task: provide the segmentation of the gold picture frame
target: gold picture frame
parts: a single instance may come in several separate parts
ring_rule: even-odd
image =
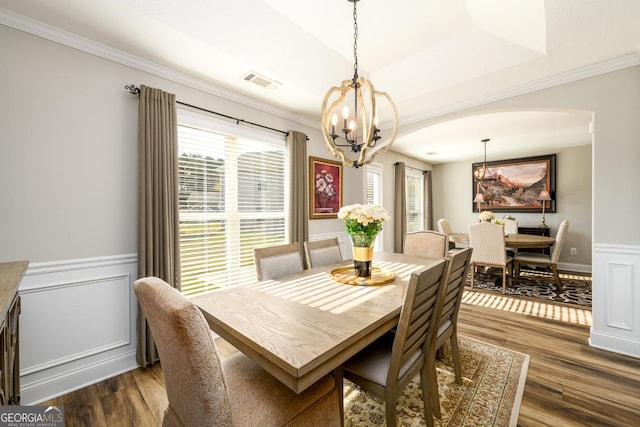
[[[314,157],[309,157],[309,215],[310,219],[316,219],[337,218],[338,211],[342,206],[342,164],[335,161]]]

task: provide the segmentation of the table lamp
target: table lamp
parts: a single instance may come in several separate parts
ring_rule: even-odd
[[[474,203],[477,203],[478,209],[481,213],[481,203],[482,205],[485,201],[483,196],[479,191],[474,198]]]
[[[547,190],[542,190],[544,191],[541,191],[538,199],[541,201],[542,205],[542,221],[540,225],[539,224],[539,228],[549,228],[547,224],[546,226],[545,219],[545,212],[546,202],[552,200],[550,194]]]

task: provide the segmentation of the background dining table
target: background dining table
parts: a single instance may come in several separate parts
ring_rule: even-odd
[[[353,264],[353,261],[310,269],[288,276],[246,285],[225,288],[191,298],[193,302],[200,308],[212,330],[248,356],[295,392],[299,394],[319,379],[339,367],[347,360],[397,324],[408,281],[412,272],[425,268],[441,259],[411,256],[392,253],[375,253],[373,267],[395,273],[395,279],[389,284],[363,286],[341,283],[331,278],[331,270]]]
[[[555,242],[555,238],[546,236],[518,233],[510,234],[505,236],[505,245],[510,248],[517,249],[538,249],[551,247]],[[450,241],[462,245],[469,246],[469,238],[468,233],[453,233],[449,235]]]

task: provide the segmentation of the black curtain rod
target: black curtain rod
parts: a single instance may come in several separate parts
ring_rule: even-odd
[[[256,123],[248,121],[224,114],[220,113],[200,107],[189,104],[176,100],[176,103],[184,106],[202,111],[216,115],[233,120],[238,124],[243,123],[254,126],[277,132],[281,133],[288,136],[288,132],[266,126]],[[139,95],[140,89],[132,84],[130,85],[126,85],[125,89],[129,90],[130,94]]]
[[[407,168],[422,172],[424,174],[428,172],[428,170],[424,170],[410,166],[409,166],[405,164],[405,168]],[[394,163],[394,167],[395,166],[399,165],[400,162],[398,162]]]

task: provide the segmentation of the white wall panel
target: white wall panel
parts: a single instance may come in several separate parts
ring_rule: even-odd
[[[137,270],[135,255],[35,264],[29,267],[20,286],[22,302],[20,337],[21,388],[22,401],[27,405],[56,396],[137,367],[135,360],[136,338],[135,324],[137,305],[132,289]]]
[[[593,281],[593,322],[590,340],[591,345],[608,350],[629,355],[640,358],[640,318],[637,314],[640,310],[640,247],[634,246],[595,244],[594,248]]]

